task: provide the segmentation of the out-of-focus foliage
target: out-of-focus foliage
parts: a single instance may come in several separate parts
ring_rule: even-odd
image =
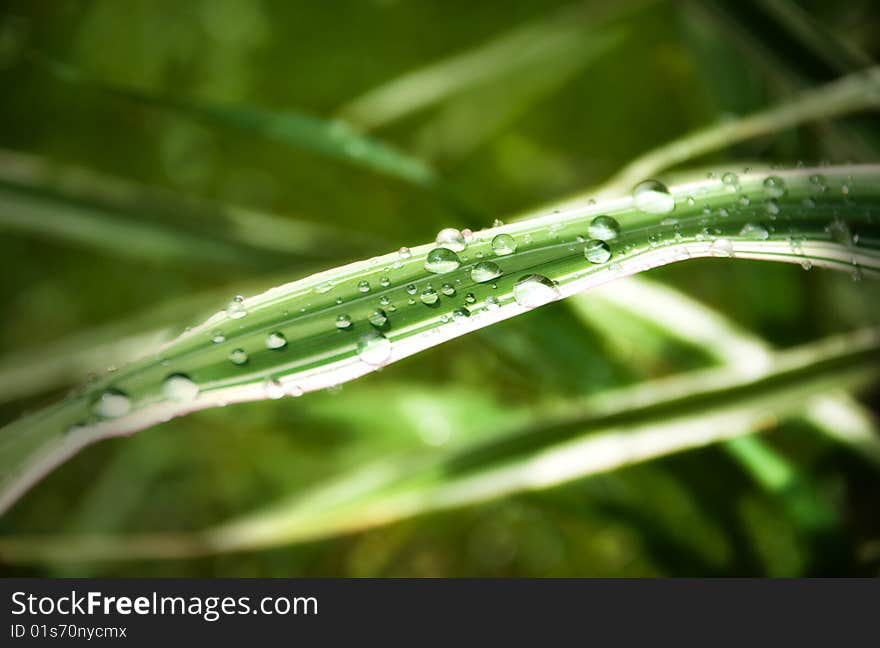
[[[789,11],[741,11],[738,3],[590,2],[572,7],[562,3],[371,2],[319,3],[237,0],[12,2],[0,8],[0,147],[89,171],[71,178],[57,171],[28,196],[59,217],[98,205],[102,217],[135,229],[95,229],[98,244],[79,228],[67,237],[40,227],[3,229],[2,288],[6,316],[0,319],[0,354],[27,368],[28,350],[53,348],[66,359],[130,333],[195,323],[188,300],[234,285],[268,286],[375,252],[430,240],[441,226],[484,228],[492,221],[600,184],[644,151],[734,115],[752,112],[875,60],[880,13],[872,2],[744,3],[753,8],[784,4]],[[48,477],[0,521],[0,533],[118,533],[198,530],[240,516],[386,457],[467,443],[471,434],[491,435],[517,412],[710,365],[720,358],[705,341],[689,342],[610,307],[603,328],[603,301],[584,295],[578,309],[561,302],[456,340],[328,393],[212,410],[175,420],[140,435],[96,444]],[[792,418],[736,443],[693,450],[536,493],[423,516],[348,536],[276,549],[195,559],[2,568],[9,574],[88,575],[769,575],[876,574],[880,568],[880,472],[865,459],[818,430],[810,418]],[[701,301],[775,348],[786,348],[880,321],[879,286],[839,273],[741,261],[690,261],[652,272],[652,277]],[[437,174],[439,184],[413,183],[372,166],[177,109],[68,83],[40,61],[61,61],[108,85],[178,101],[353,121],[376,140],[418,159]],[[789,128],[692,161],[723,172],[758,163],[877,162],[878,120],[876,113]],[[359,100],[401,78],[426,79],[443,91],[358,124]],[[58,383],[1,401],[2,423],[63,393]],[[0,209],[18,215],[22,198],[7,202],[13,157],[0,157]],[[876,414],[876,390],[860,397]],[[232,208],[246,212],[232,227],[227,217]],[[107,336],[73,337],[103,326]],[[268,245],[282,235],[296,243]]]

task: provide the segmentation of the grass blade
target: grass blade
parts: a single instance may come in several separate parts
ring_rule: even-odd
[[[525,312],[543,302],[561,298],[651,268],[696,257],[744,258],[814,265],[850,271],[858,278],[880,275],[880,233],[875,215],[880,201],[880,166],[846,166],[749,174],[677,185],[668,192],[656,190],[547,215],[477,233],[453,265],[448,257],[442,275],[425,269],[426,257],[437,245],[425,245],[327,271],[236,302],[144,359],[88,385],[61,402],[12,423],[0,431],[0,508],[5,509],[44,473],[86,445],[105,437],[129,434],[173,417],[222,404],[301,394],[345,382],[447,340]],[[608,243],[583,239],[600,214],[618,219],[621,232]],[[499,234],[514,236],[515,251],[497,255]],[[213,344],[210,338],[216,329],[224,334],[224,343]]]

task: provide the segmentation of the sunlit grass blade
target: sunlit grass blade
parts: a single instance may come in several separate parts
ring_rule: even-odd
[[[256,513],[198,533],[140,535],[136,536],[10,537],[0,539],[0,556],[10,562],[107,560],[182,557],[221,552],[251,550],[354,532],[416,515],[468,505],[520,492],[542,490],[576,479],[743,435],[749,430],[772,427],[777,420],[797,412],[807,400],[832,388],[857,388],[875,380],[880,372],[880,330],[868,329],[774,354],[769,365],[745,378],[740,371],[723,368],[702,370],[555,405],[534,413],[525,426],[511,428],[487,442],[440,453],[420,461],[407,457],[397,465],[393,457]]]
[[[283,217],[235,206],[223,205],[72,166],[54,163],[35,155],[0,150],[0,228],[43,238],[52,238],[87,246],[109,253],[190,264],[206,263],[259,268],[289,266],[306,259],[329,258],[377,243],[374,237],[352,231],[343,234],[332,226]]]
[[[189,412],[229,403],[297,395],[346,382],[445,341],[615,279],[674,262],[701,257],[771,260],[845,270],[860,278],[880,275],[880,237],[876,215],[880,201],[880,168],[869,165],[730,174],[667,188],[650,182],[629,195],[475,233],[469,242],[456,240],[452,247],[467,246],[457,253],[432,243],[358,262],[274,288],[256,297],[232,300],[229,306],[142,360],[92,382],[60,402],[12,423],[0,431],[0,508],[6,508],[46,472],[84,446],[102,438],[127,434]],[[218,331],[224,341],[214,344]]]
[[[118,86],[92,79],[74,67],[54,61],[43,62],[59,78],[69,83],[138,103],[181,114],[219,126],[234,129],[272,141],[343,161],[356,166],[387,175],[424,187],[432,186],[437,179],[432,169],[421,160],[377,139],[363,135],[341,119],[328,119],[293,111],[271,111],[243,105],[221,105],[195,99],[187,99]]]

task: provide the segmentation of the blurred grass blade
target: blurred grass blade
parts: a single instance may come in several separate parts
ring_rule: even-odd
[[[558,203],[557,207],[570,206],[587,198],[608,196],[627,190],[641,180],[682,163],[746,140],[774,133],[809,121],[824,120],[861,111],[880,109],[880,67],[874,67],[867,70],[852,74],[824,86],[804,91],[773,107],[739,118],[723,122],[692,133],[646,153],[632,161],[601,186],[578,194]]]
[[[804,401],[833,387],[858,388],[876,379],[880,373],[880,329],[868,329],[774,354],[769,365],[747,377],[729,368],[703,370],[556,405],[534,415],[527,425],[509,430],[492,440],[416,462],[406,457],[400,464],[386,460],[267,509],[197,534],[158,534],[141,536],[19,537],[0,538],[0,557],[9,562],[105,560],[178,557],[233,551],[252,550],[349,533],[425,513],[469,505],[519,492],[542,490],[575,479],[740,436],[747,430],[766,427],[801,408]]]
[[[182,263],[259,268],[290,266],[303,259],[332,258],[377,244],[375,238],[352,231],[344,235],[334,227],[217,203],[50,161],[36,155],[0,150],[0,228],[40,237],[49,237],[91,247],[107,253]]]
[[[54,61],[43,61],[57,77],[69,83],[177,113],[220,126],[234,129],[279,143],[347,162],[347,163],[400,179],[419,186],[430,187],[437,179],[432,169],[422,161],[376,139],[362,135],[345,122],[337,119],[327,119],[292,111],[273,111],[244,106],[220,105],[193,99],[185,99],[122,87],[91,79],[75,67]]]
[[[747,173],[732,179],[727,175],[666,188],[651,183],[628,196],[549,214],[476,233],[458,256],[448,249],[437,255],[435,243],[403,250],[331,270],[277,287],[250,299],[234,299],[229,306],[140,361],[94,381],[62,401],[13,422],[0,431],[0,509],[6,510],[34,481],[86,445],[103,438],[128,434],[189,412],[230,403],[302,394],[348,381],[443,342],[528,311],[537,306],[651,268],[698,257],[739,258],[778,261],[846,270],[858,278],[880,276],[880,223],[875,215],[880,203],[880,167],[867,165]],[[593,221],[601,215],[617,219],[613,237],[606,221]],[[584,238],[592,229],[608,243]]]
[[[508,78],[515,78],[526,69],[546,69],[564,57],[577,56],[581,45],[590,43],[589,34],[597,31],[613,19],[617,19],[649,3],[643,1],[618,3],[610,11],[606,8],[586,8],[581,4],[564,7],[547,18],[532,21],[501,35],[486,43],[411,72],[380,85],[341,107],[338,113],[341,118],[365,129],[375,129],[479,86]]]
[[[711,358],[746,376],[769,365],[773,356],[772,349],[766,342],[737,325],[716,311],[671,288],[642,277],[631,277],[573,297],[567,302],[573,310],[592,327],[599,330],[618,345],[627,344],[627,352],[633,352],[632,345],[645,343],[643,335],[633,340],[622,339],[627,334],[621,329],[619,317],[611,316],[618,310],[621,318],[641,320],[658,327],[664,335],[698,347]],[[876,466],[880,468],[880,440],[870,415],[863,406],[846,393],[838,392],[811,401],[800,414],[822,433],[846,445]]]

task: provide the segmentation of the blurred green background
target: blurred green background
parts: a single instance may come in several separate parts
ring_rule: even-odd
[[[137,234],[83,236],[43,225],[45,213],[21,207],[18,157],[0,158],[0,211],[23,215],[30,225],[0,223],[4,317],[0,318],[0,352],[9,366],[63,343],[104,324],[135,333],[143,323],[183,326],[197,322],[185,305],[195,295],[216,294],[219,308],[238,285],[264,287],[363,257],[431,240],[441,226],[480,228],[602,182],[637,155],[697,128],[748,113],[863,66],[880,55],[880,7],[874,2],[637,2],[605,3],[414,1],[293,2],[257,0],[6,1],[0,12],[0,147],[53,165],[28,192],[58,212],[112,203],[123,222],[198,236],[185,254],[139,252]],[[578,481],[551,490],[416,518],[350,536],[263,551],[193,559],[0,568],[5,575],[356,576],[772,576],[880,574],[880,473],[874,465],[795,419],[764,432],[768,447],[803,478],[801,499],[815,515],[794,515],[786,494],[763,487],[732,450],[711,446]],[[207,411],[89,448],[51,475],[0,520],[2,534],[195,530],[252,511],[312,484],[391,454],[417,453],[462,439],[477,421],[488,427],[508,407],[589,394],[710,364],[706,351],[683,343],[642,344],[634,337],[627,353],[613,352],[601,329],[589,328],[562,302],[433,349],[328,393]],[[880,320],[877,285],[830,272],[743,261],[700,260],[653,271],[650,276],[700,300],[781,349]],[[360,127],[353,100],[403,75],[471,54],[450,73],[432,78],[433,100],[374,126],[368,134],[431,165],[442,181],[431,187],[209,118],[175,102],[185,101],[350,120]],[[210,217],[197,229],[170,199],[157,211],[156,189],[242,207],[333,230],[299,251],[210,257],[196,248],[212,236]],[[736,168],[756,163],[876,162],[880,131],[874,118],[860,116],[795,128],[693,161],[693,166]],[[64,385],[0,402],[0,422],[64,394]],[[108,183],[58,171],[69,166],[139,184],[120,198]],[[46,65],[49,60],[72,65],[98,84],[65,80]],[[877,412],[877,391],[861,399]]]

